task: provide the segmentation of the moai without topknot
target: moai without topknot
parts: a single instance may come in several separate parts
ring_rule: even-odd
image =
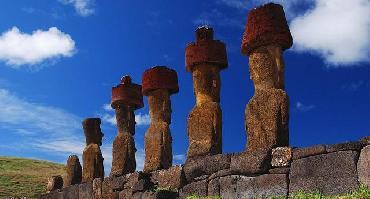
[[[100,126],[101,122],[100,118],[88,118],[83,121],[83,127],[87,145],[83,152],[83,167],[82,182],[92,182],[96,178],[104,178],[104,174],[103,157],[100,148],[102,144],[102,138],[104,135],[101,130]]]
[[[80,184],[82,180],[82,168],[79,159],[77,155],[70,155],[67,161],[66,171],[67,175],[65,180],[64,182],[64,186],[67,187],[71,185]]]
[[[219,104],[220,100],[220,90],[221,86],[220,71],[228,66],[226,49],[224,43],[218,40],[213,40],[213,28],[206,26],[201,26],[196,31],[196,41],[189,44],[186,49],[186,70],[192,73],[193,79],[194,91],[196,99],[196,104],[188,116],[187,127],[187,132],[189,139],[189,146],[187,156],[189,158],[206,155],[212,155],[222,153],[222,111]]]
[[[247,150],[252,151],[263,149],[269,149],[280,146],[289,146],[289,131],[288,127],[289,117],[289,99],[287,94],[284,90],[284,63],[282,55],[283,51],[291,47],[293,42],[285,16],[285,14],[282,6],[277,4],[270,3],[251,10],[249,14],[245,32],[244,32],[242,44],[242,53],[249,56],[249,62],[250,76],[254,83],[255,93],[246,108],[245,113],[246,121],[245,119],[246,130],[248,135]]]
[[[114,110],[115,108],[118,132],[117,136],[114,141],[113,146],[113,154],[112,166],[110,176],[118,176],[134,172],[136,169],[136,164],[135,153],[136,151],[134,139],[135,129],[135,118],[134,111],[144,106],[143,101],[143,97],[141,93],[141,86],[137,84],[132,83],[130,76],[125,76],[121,79],[121,83],[117,86],[112,88],[112,101],[111,105]]]
[[[157,66],[144,71],[142,78],[142,91],[143,95],[147,96],[149,105],[151,122],[149,127],[145,135],[145,159],[144,172],[149,172],[162,169],[169,169],[172,165],[172,139],[169,127],[171,120],[171,112],[172,114],[170,95],[177,93],[179,90],[177,72],[164,66]]]

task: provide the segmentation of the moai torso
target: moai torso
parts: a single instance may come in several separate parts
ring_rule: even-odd
[[[221,87],[220,70],[227,67],[227,59],[225,45],[221,42],[217,40],[213,40],[213,29],[209,27],[199,27],[196,32],[197,41],[187,46],[186,53],[186,63],[187,71],[192,72],[194,89],[194,93],[196,98],[196,104],[188,116],[187,125],[187,133],[189,138],[188,157],[189,158],[206,155],[212,155],[222,153],[222,111],[219,104],[220,100],[220,91]]]
[[[112,154],[113,155],[112,166],[110,176],[118,176],[134,172],[136,169],[136,162],[135,153],[136,151],[134,139],[135,129],[135,119],[134,110],[143,107],[141,91],[141,86],[131,82],[131,78],[128,76],[124,76],[121,81],[121,84],[116,87],[112,88],[112,107],[115,108],[118,133],[113,143],[113,147]]]
[[[98,118],[89,118],[83,121],[84,133],[85,133],[87,146],[85,148],[83,152],[83,167],[82,182],[92,182],[96,178],[104,178],[104,172],[103,157],[101,152],[100,147],[102,143],[102,137],[105,135],[101,131],[100,126],[101,120]]]
[[[64,186],[66,187],[71,185],[80,184],[82,179],[82,168],[77,155],[70,155],[67,161],[66,171],[67,175],[65,180],[64,182]]]
[[[162,169],[169,169],[172,165],[172,138],[169,126],[171,122],[171,112],[172,114],[170,95],[178,92],[177,73],[173,70],[163,66],[157,66],[145,71],[142,78],[143,84],[143,94],[148,96],[148,101],[150,112],[151,123],[145,135],[145,157],[144,172],[149,172]]]
[[[289,130],[288,126],[289,120],[289,100],[288,96],[284,90],[285,86],[284,79],[284,63],[282,55],[283,50],[289,48],[292,44],[292,39],[285,19],[284,12],[281,6],[276,4],[267,4],[257,8],[249,13],[247,27],[243,37],[242,52],[249,55],[249,60],[250,76],[253,81],[255,90],[255,94],[249,102],[245,111],[245,122],[248,140],[247,145],[248,151],[271,149],[275,147],[289,145]]]

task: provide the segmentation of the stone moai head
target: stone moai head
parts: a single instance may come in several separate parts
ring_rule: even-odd
[[[100,146],[102,145],[102,139],[104,135],[101,130],[100,126],[101,122],[101,119],[99,118],[87,118],[82,122],[85,136],[86,138],[86,143],[87,145],[92,144],[96,144]]]
[[[141,91],[142,89],[140,85],[132,83],[131,77],[127,75],[121,78],[121,83],[115,87],[112,88],[112,102],[111,104],[112,108],[116,110],[117,125],[121,132],[129,132],[135,135],[135,116],[133,111],[140,108],[144,107],[143,98]]]
[[[291,47],[293,43],[293,40],[286,20],[284,11],[282,6],[274,3],[269,3],[250,11],[248,18],[245,33],[244,31],[241,50],[243,54],[250,56],[249,66],[250,65],[251,78],[254,82],[256,89],[271,88],[271,87],[284,89],[284,64],[282,54],[283,51]]]
[[[179,89],[178,84],[178,79],[176,71],[166,67],[167,66],[156,66],[147,70],[143,73],[142,80],[142,91],[143,95],[148,96],[148,100],[150,111],[150,116],[152,121],[163,121],[169,124],[171,123],[171,112],[172,114],[170,95],[178,93]]]
[[[200,26],[196,31],[196,42],[191,43],[187,46],[185,54],[186,58],[186,70],[193,74],[194,91],[197,99],[197,104],[207,101],[220,102],[220,90],[221,86],[220,76],[219,71],[228,67],[226,48],[224,43],[218,40],[213,40],[214,32],[212,28],[208,26]]]

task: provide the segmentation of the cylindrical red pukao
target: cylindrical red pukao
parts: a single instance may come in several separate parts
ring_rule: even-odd
[[[201,64],[209,64],[216,65],[222,69],[227,68],[228,64],[227,57],[226,48],[224,43],[218,40],[213,40],[213,28],[206,26],[201,26],[196,31],[196,39],[198,40],[187,45],[185,52],[186,64],[186,69],[188,72],[192,72],[194,66]]]
[[[116,108],[117,106],[121,104],[133,107],[134,109],[138,109],[143,107],[144,106],[142,93],[141,92],[141,85],[135,84],[131,82],[131,80],[130,76],[125,76],[121,79],[121,83],[115,87],[112,88],[112,100],[111,104],[112,108]]]
[[[282,6],[278,4],[270,3],[259,7],[255,8],[249,12],[245,31],[243,35],[241,50],[243,54],[249,55],[256,49],[262,46],[272,45],[276,45],[280,46],[284,50],[285,50],[291,47],[293,43],[292,35],[291,34],[286,20],[284,11]]]
[[[152,91],[158,89],[166,89],[168,90],[170,94],[178,93],[179,90],[177,73],[176,71],[165,66],[155,66],[145,71],[142,76],[142,94],[146,96]]]

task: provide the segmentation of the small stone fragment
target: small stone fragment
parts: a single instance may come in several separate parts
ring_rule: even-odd
[[[272,158],[271,165],[274,167],[284,167],[289,166],[292,159],[292,148],[288,147],[277,147],[272,150]]]

